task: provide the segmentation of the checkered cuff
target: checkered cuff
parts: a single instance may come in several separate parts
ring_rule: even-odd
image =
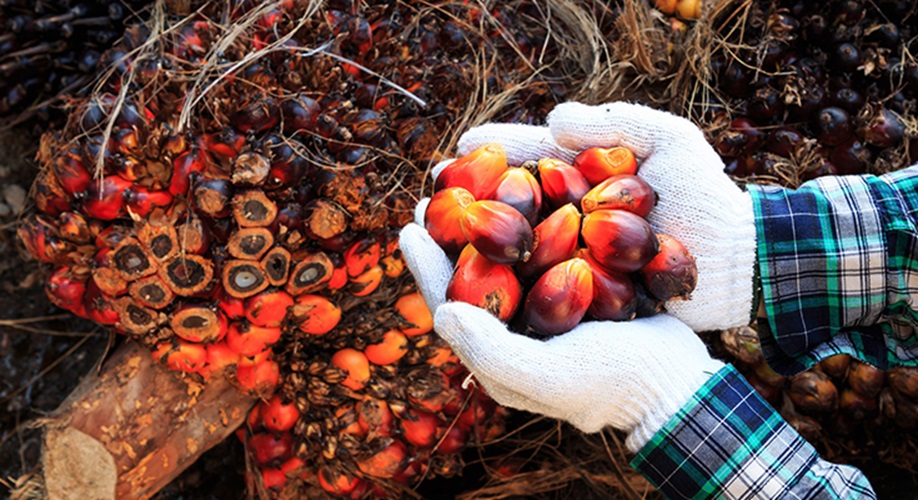
[[[631,464],[669,498],[876,498],[868,481],[856,468],[832,464],[821,460],[815,450],[764,401],[732,366],[727,365],[713,376],[639,452]]]

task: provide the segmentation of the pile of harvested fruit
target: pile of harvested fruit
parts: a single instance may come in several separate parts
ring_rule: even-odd
[[[712,140],[727,165],[727,172],[738,177],[767,176],[793,184],[823,175],[884,172],[908,166],[918,159],[918,143],[905,130],[915,127],[913,116],[918,89],[918,63],[912,55],[918,50],[914,20],[918,15],[914,2],[890,1],[879,2],[837,1],[816,3],[784,0],[750,4],[749,21],[742,30],[731,31],[721,50],[715,50],[711,58],[712,85],[727,111],[720,114],[728,123]]]
[[[481,306],[503,321],[538,336],[552,336],[568,331],[586,318],[622,321],[659,312],[667,300],[688,299],[698,279],[694,259],[681,243],[668,235],[656,234],[645,219],[656,203],[656,194],[646,182],[636,175],[639,166],[633,153],[625,148],[590,148],[579,153],[571,165],[558,159],[545,158],[510,167],[500,144],[487,144],[447,165],[436,178],[436,191],[425,211],[425,226],[433,238],[450,256],[458,256],[446,298]]]

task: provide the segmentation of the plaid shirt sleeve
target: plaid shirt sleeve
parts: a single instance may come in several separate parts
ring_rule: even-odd
[[[876,498],[869,481],[857,468],[829,463],[820,459],[815,449],[808,443],[768,405],[730,364],[711,377],[708,381],[651,439],[638,453],[630,464],[669,498],[721,498],[742,499],[765,498],[799,499]]]
[[[840,176],[819,178],[793,190],[772,186],[748,186],[756,217],[759,273],[768,321],[762,322],[759,334],[764,355],[772,369],[785,374],[794,374],[805,370],[823,358],[845,352],[884,370],[896,366],[918,366],[918,339],[913,328],[918,326],[918,172],[918,165],[913,167],[881,176]]]

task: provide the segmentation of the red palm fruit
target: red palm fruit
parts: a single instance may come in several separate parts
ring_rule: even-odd
[[[334,353],[331,358],[331,364],[346,372],[347,376],[340,384],[353,390],[361,390],[369,380],[370,376],[370,368],[368,359],[362,352],[352,348],[343,348]]]
[[[273,393],[279,381],[279,366],[274,360],[264,360],[263,361],[251,364],[246,364],[240,363],[237,368],[236,375],[236,383],[239,389],[248,394],[259,396],[264,396]]]
[[[58,216],[59,223],[58,232],[63,239],[77,243],[89,243],[92,239],[91,229],[85,217],[78,213],[72,212],[64,212]]]
[[[874,367],[870,364],[854,360],[849,369],[847,381],[850,387],[862,395],[869,398],[875,398],[883,387],[885,380],[885,372]]]
[[[352,296],[361,297],[369,295],[377,289],[381,283],[384,276],[384,272],[381,266],[377,265],[367,271],[351,280],[351,285],[348,289]]]
[[[251,453],[253,458],[258,465],[273,465],[278,464],[288,459],[293,453],[293,436],[289,433],[281,433],[277,434],[268,432],[254,434],[248,439],[247,446]]]
[[[447,299],[465,302],[485,309],[502,321],[507,322],[514,316],[522,299],[522,288],[511,265],[492,262],[482,255],[471,245],[467,245],[460,258],[447,289]]]
[[[457,424],[469,428],[477,426],[484,425],[494,412],[495,406],[495,402],[486,396],[480,391],[476,391],[476,395],[472,397],[467,408],[459,414]]]
[[[251,102],[240,109],[234,114],[233,120],[233,124],[240,132],[247,133],[251,131],[256,133],[265,131],[272,128],[279,122],[280,114],[276,100],[272,97],[256,94],[253,98]]]
[[[54,262],[61,259],[62,263],[68,263],[69,259],[64,258],[64,255],[70,251],[70,245],[60,239],[57,227],[47,217],[40,215],[34,215],[25,219],[16,231],[18,236],[31,256],[43,262]]]
[[[646,220],[634,214],[620,210],[601,210],[584,215],[581,227],[581,234],[592,257],[597,263],[609,270],[624,272],[631,272],[639,270],[652,260],[659,251],[659,243],[655,234]]]
[[[292,307],[294,303],[293,297],[281,290],[268,290],[246,299],[244,308],[246,317],[250,323],[256,326],[267,327],[280,327],[287,314],[288,308]]]
[[[171,314],[170,325],[177,336],[188,341],[202,343],[208,343],[220,341],[226,335],[228,327],[228,320],[218,309],[203,305],[185,303]]]
[[[379,343],[367,345],[364,350],[365,354],[370,362],[379,365],[385,365],[397,362],[400,359],[407,353],[408,347],[408,341],[406,336],[400,330],[393,329],[386,332]]]
[[[838,354],[825,358],[819,362],[819,367],[821,370],[832,378],[842,380],[846,378],[851,361],[850,355],[846,354]]]
[[[602,269],[601,267],[590,263],[590,268],[592,272],[593,296],[587,312],[594,318],[598,320],[629,321],[635,317],[637,306],[637,296],[633,285],[630,279],[626,274]]]
[[[568,331],[578,324],[586,313],[593,298],[593,281],[591,268],[585,260],[580,258],[574,258],[551,267],[533,286],[525,298],[523,317],[529,329],[539,335],[546,336],[556,335]]]
[[[92,181],[92,175],[86,167],[83,161],[82,155],[77,147],[72,147],[64,151],[59,153],[50,164],[50,168],[60,187],[66,193],[71,196],[81,193],[87,189]]]
[[[83,213],[89,217],[104,220],[114,220],[124,214],[125,193],[133,184],[116,175],[105,176],[101,181],[89,183],[83,203]]]
[[[832,412],[837,408],[838,400],[838,391],[827,375],[815,370],[804,372],[791,378],[790,383],[786,391],[794,405],[799,411],[809,414]]]
[[[637,164],[635,156],[629,149],[622,147],[603,148],[599,147],[591,147],[578,154],[573,163],[574,167],[578,169],[589,182],[594,186],[613,176],[622,175],[634,175],[637,170]],[[585,206],[583,211],[587,211]]]
[[[230,366],[237,365],[240,359],[240,355],[229,347],[225,342],[218,342],[205,345],[206,351],[206,366],[203,373],[210,375],[218,373]]]
[[[471,245],[483,255],[494,262],[508,264],[528,260],[531,256],[533,241],[532,228],[524,216],[511,206],[498,201],[482,200],[469,205],[460,218],[461,229]]]
[[[346,268],[343,263],[334,267],[330,278],[327,285],[329,290],[337,290],[343,288],[348,282],[348,278]]]
[[[449,254],[455,254],[460,252],[469,241],[461,229],[460,220],[467,207],[475,201],[474,196],[467,190],[461,187],[452,187],[436,192],[429,202],[425,214],[425,227],[435,242]]]
[[[85,317],[85,312],[83,304],[83,297],[86,293],[87,281],[87,277],[75,275],[70,267],[60,267],[54,271],[48,279],[45,289],[47,295],[52,303],[58,307],[75,313],[81,316]]]
[[[113,306],[114,297],[106,294],[91,280],[87,282],[86,292],[82,302],[88,319],[104,325],[114,325],[118,323],[120,316]]]
[[[640,269],[647,289],[652,295],[663,301],[674,299],[688,300],[697,282],[697,269],[694,258],[682,244],[674,238],[663,234],[657,234],[656,237],[659,243],[659,251],[650,262]]]
[[[299,261],[291,272],[286,285],[285,290],[292,295],[299,295],[303,293],[315,292],[324,288],[331,279],[334,271],[334,264],[327,254],[320,251],[319,251],[302,256],[298,255],[293,257]]]
[[[406,446],[400,440],[393,440],[387,447],[377,452],[365,459],[357,461],[357,466],[363,473],[373,477],[382,478],[391,478],[404,467],[408,455]]]
[[[401,296],[393,306],[396,312],[400,316],[400,320],[399,328],[405,335],[410,337],[422,335],[433,330],[433,317],[421,293],[419,292],[413,292]]]
[[[348,276],[353,278],[366,272],[379,263],[382,249],[377,237],[367,237],[357,241],[345,250],[343,257]]]
[[[487,199],[503,202],[511,206],[521,213],[532,226],[538,222],[543,199],[542,190],[536,178],[527,170],[523,168],[514,167],[506,169],[499,179],[493,192],[488,195]]]
[[[46,214],[55,215],[65,211],[70,210],[70,202],[71,196],[67,195],[59,185],[53,174],[46,170],[41,170],[36,176],[32,197],[39,211]]]
[[[294,456],[289,459],[283,462],[279,467],[280,471],[287,475],[291,474],[292,472],[299,471],[304,468],[308,464],[303,460],[296,456]],[[299,476],[306,479],[310,474],[304,471]]]
[[[437,430],[441,420],[435,414],[423,411],[418,411],[410,409],[400,416],[400,421],[403,431],[403,437],[410,443],[420,448],[430,448],[437,442]]]
[[[918,400],[918,367],[897,367],[889,370],[887,377],[890,386],[898,393],[913,400]]]
[[[579,170],[563,161],[555,159],[545,158],[538,161],[538,169],[543,192],[550,206],[556,209],[570,203],[579,208],[582,197],[591,189],[590,183]]]
[[[252,367],[256,365],[264,363],[266,361],[273,360],[273,350],[267,349],[252,356],[245,356],[239,355],[237,366],[242,367]],[[271,394],[268,394],[264,396],[266,398]]]
[[[153,352],[153,358],[162,363],[170,369],[175,371],[188,372],[197,372],[206,365],[207,355],[205,347],[201,344],[186,341],[178,339],[172,341],[162,342],[157,344]]]
[[[362,427],[358,420],[358,416],[353,403],[344,403],[336,408],[334,413],[338,431],[339,433],[353,436],[363,440],[367,433],[367,429]],[[389,417],[391,421],[391,413]]]
[[[451,454],[459,452],[465,447],[469,432],[467,428],[464,428],[454,424],[443,436],[436,445],[435,453],[442,454]]]
[[[218,158],[231,159],[236,157],[240,152],[246,141],[246,135],[239,133],[234,129],[230,127],[224,127],[220,132],[208,134],[203,134],[196,144],[200,155],[204,158],[209,159],[209,155],[213,155]]]
[[[272,468],[260,468],[262,484],[266,490],[279,490],[283,489],[287,482],[287,476],[283,470]]]
[[[388,404],[384,401],[368,398],[357,403],[355,408],[356,414],[356,422],[359,427],[359,434],[366,437],[366,441],[370,441],[377,437],[387,437],[391,435],[394,419]]]
[[[866,125],[862,127],[861,134],[865,141],[872,145],[882,148],[890,147],[898,145],[902,140],[905,134],[906,127],[895,113],[885,108],[882,108],[877,111]]]
[[[540,275],[551,267],[572,257],[576,251],[580,232],[581,214],[573,204],[567,204],[553,212],[533,229],[533,249],[529,260],[515,264],[520,277],[527,278]]]
[[[584,213],[588,213],[602,209],[616,209],[628,211],[642,217],[646,217],[652,210],[656,202],[656,193],[642,178],[632,175],[618,175],[609,178],[599,183],[582,198],[581,205]]]
[[[224,289],[220,288],[215,297],[216,304],[230,320],[238,320],[245,317],[245,303],[244,299],[238,298],[228,294]]]
[[[283,399],[279,394],[275,394],[269,400],[260,402],[260,417],[265,428],[271,431],[280,433],[287,431],[293,428],[300,416],[299,412],[294,403],[284,403]]]
[[[315,335],[322,335],[329,332],[337,325],[341,318],[342,311],[335,304],[324,297],[318,295],[308,294],[304,294],[296,297],[292,312],[292,316],[297,323],[300,330],[305,333]]]
[[[189,193],[191,173],[196,172],[202,172],[206,169],[208,161],[206,154],[196,147],[192,148],[178,156],[173,161],[173,170],[168,191],[174,196],[182,195],[187,196]]]
[[[173,197],[168,191],[154,191],[141,186],[134,185],[124,193],[125,201],[130,212],[140,217],[147,217],[156,208],[163,208],[167,207],[172,203]]]
[[[267,350],[280,339],[282,333],[281,329],[274,327],[263,327],[255,326],[243,321],[230,323],[227,329],[225,337],[226,344],[236,352],[243,356],[254,356]]]
[[[324,466],[319,469],[317,476],[320,487],[327,492],[336,495],[348,495],[358,490],[364,484],[360,478],[332,468],[328,466]]]
[[[451,187],[461,187],[467,189],[475,199],[485,199],[487,195],[493,191],[500,177],[508,167],[505,149],[499,143],[489,143],[455,160],[442,170],[435,181],[435,190],[439,191]]]

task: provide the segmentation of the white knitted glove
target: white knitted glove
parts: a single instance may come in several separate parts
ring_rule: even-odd
[[[571,331],[546,341],[537,340],[510,332],[503,323],[483,309],[463,303],[444,303],[452,265],[445,253],[421,226],[409,223],[400,233],[400,248],[434,315],[435,328],[493,398],[502,405],[566,420],[585,432],[596,432],[608,425],[629,433],[626,445],[634,452],[638,451],[662,426],[723,364],[709,356],[704,345],[691,329],[673,317],[663,314],[627,322],[590,322],[579,325]]]
[[[487,124],[471,129],[460,138],[458,152],[463,155],[486,143],[497,142],[505,146],[510,164],[549,156],[571,162],[578,151],[595,146],[607,147],[625,146],[643,160],[637,174],[647,181],[659,195],[659,201],[648,218],[655,231],[672,235],[682,242],[695,257],[698,270],[698,283],[690,301],[669,301],[665,308],[696,331],[725,329],[749,324],[752,307],[756,241],[751,198],[734,184],[723,171],[724,165],[698,128],[686,119],[639,105],[620,102],[597,106],[574,103],[559,104],[548,116],[548,128],[513,124]]]

